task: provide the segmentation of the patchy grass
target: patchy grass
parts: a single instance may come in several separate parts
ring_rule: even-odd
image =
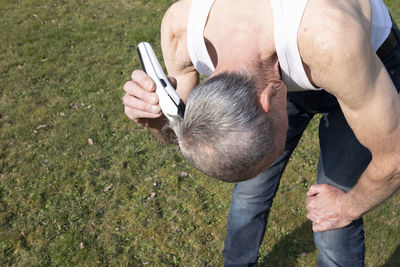
[[[141,41],[150,41],[160,57],[159,26],[164,12],[173,1],[147,1],[125,0],[118,1],[0,0],[0,266],[103,266],[108,265],[149,266],[221,266],[223,261],[221,254],[232,186],[206,177],[187,164],[176,147],[162,144],[152,138],[147,130],[141,129],[125,117],[121,102],[122,86],[129,77],[132,70],[140,66],[134,46]],[[313,120],[306,132],[285,173],[271,213],[269,226],[260,253],[260,266],[315,266],[316,252],[309,223],[305,217],[305,192],[314,181],[318,151],[316,134],[317,120]],[[400,232],[399,222],[400,200],[398,194],[366,216],[367,266],[400,266]],[[397,0],[386,1],[400,22],[400,6]]]

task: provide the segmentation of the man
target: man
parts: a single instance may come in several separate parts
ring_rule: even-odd
[[[323,113],[319,130],[321,152],[318,164],[317,185],[311,186],[306,199],[307,217],[312,221],[316,245],[319,250],[318,262],[319,266],[363,266],[365,247],[361,216],[391,196],[400,186],[400,100],[397,91],[400,87],[400,58],[399,31],[392,22],[389,13],[381,0],[256,0],[250,1],[214,0],[180,0],[166,12],[161,29],[161,40],[164,58],[169,75],[175,79],[177,91],[186,103],[185,118],[171,126],[176,133],[182,152],[188,160],[205,173],[227,181],[236,182],[228,220],[227,235],[223,253],[226,266],[251,266],[257,262],[258,249],[263,237],[269,211],[283,171],[307,124],[316,113]],[[154,89],[155,85],[144,72],[137,70],[132,73],[132,80],[123,86],[126,93],[123,99],[127,116],[138,123],[149,128],[155,136],[164,139],[161,130],[165,124]],[[197,87],[200,73],[211,77]]]

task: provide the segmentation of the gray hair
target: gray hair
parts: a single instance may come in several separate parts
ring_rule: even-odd
[[[176,134],[181,151],[188,161],[201,171],[210,176],[228,182],[236,182],[249,179],[257,175],[254,170],[266,156],[271,155],[275,151],[274,142],[274,119],[262,109],[259,103],[256,83],[253,78],[242,73],[222,73],[208,79],[194,88],[187,101],[183,120],[175,120],[170,126]]]

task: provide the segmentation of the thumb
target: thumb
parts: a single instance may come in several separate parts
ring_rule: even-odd
[[[173,76],[172,78],[172,76],[168,76],[168,79],[171,84],[175,89],[176,91],[177,81]]]
[[[309,190],[306,195],[310,197],[311,196],[317,195],[317,194],[321,193],[322,189],[323,189],[323,185],[317,184],[313,185],[309,188]]]

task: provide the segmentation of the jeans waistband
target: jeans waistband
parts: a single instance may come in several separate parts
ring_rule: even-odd
[[[396,47],[400,42],[400,36],[399,31],[395,22],[392,19],[392,26],[391,31],[388,37],[387,38],[377,51],[376,53],[381,60],[382,60],[391,54]]]
[[[376,53],[380,59],[383,59],[391,54],[396,47],[400,42],[400,38],[399,34],[396,30],[396,26],[394,23],[389,35],[383,43]]]

